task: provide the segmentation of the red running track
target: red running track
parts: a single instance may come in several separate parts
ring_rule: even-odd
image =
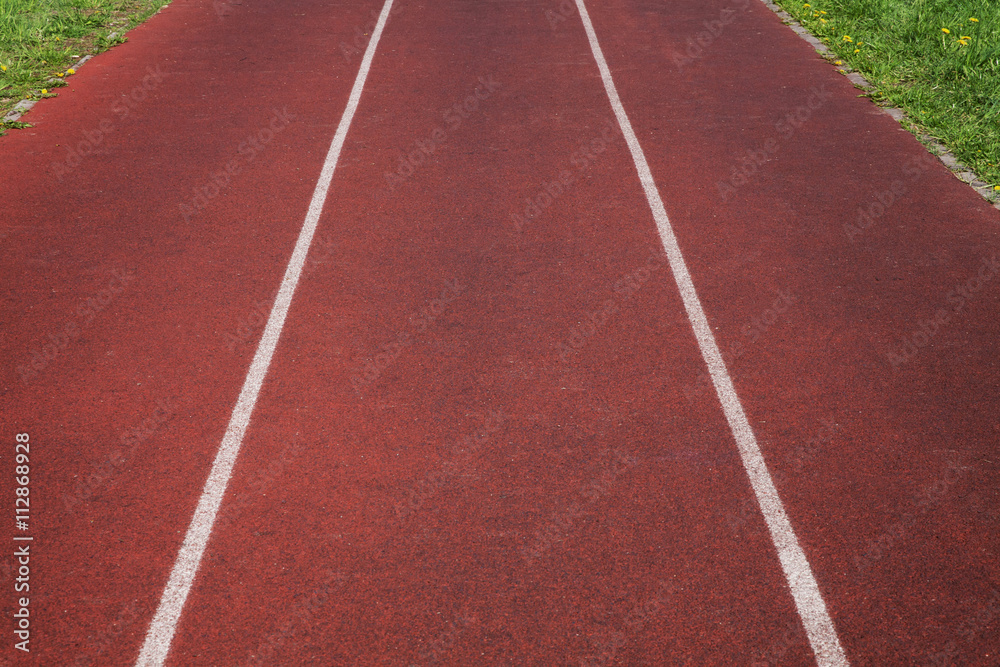
[[[395,0],[335,173],[310,254],[167,660],[170,665],[511,664],[815,664],[815,657],[661,247],[652,215],[574,6],[540,2],[452,2],[427,5]],[[587,8],[740,399],[850,663],[997,665],[1000,586],[997,557],[998,216],[759,3],[610,2]],[[4,276],[3,461],[13,459],[15,432],[31,436],[31,654],[14,649],[15,563],[8,557],[3,575],[9,641],[0,651],[9,664],[132,665],[137,659],[253,356],[380,6],[260,0],[223,4],[177,0],[118,47],[87,64],[58,98],[41,102],[26,118],[35,125],[1,140]],[[65,152],[89,136],[97,146],[78,163]]]

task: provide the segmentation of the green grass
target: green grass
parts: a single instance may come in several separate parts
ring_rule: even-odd
[[[875,87],[872,97],[878,102],[902,108],[917,127],[909,129],[936,138],[984,180],[996,188],[1000,182],[1000,3],[995,0],[774,0],[826,44],[846,63],[864,75]]]
[[[123,34],[148,18],[170,0],[0,0],[0,118],[21,99],[35,99],[54,95],[53,89],[66,85],[59,75],[68,76],[67,71],[79,57],[100,52],[124,40]],[[0,124],[0,134],[7,127],[16,127],[12,123]],[[49,82],[53,76],[57,81]]]

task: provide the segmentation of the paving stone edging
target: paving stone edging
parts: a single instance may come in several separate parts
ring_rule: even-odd
[[[25,99],[20,101],[12,107],[2,119],[5,122],[13,122],[17,121],[35,105],[40,100],[31,100]],[[97,54],[88,54],[79,59],[76,63],[72,64],[70,67],[76,71]],[[162,6],[153,14],[146,19],[147,21],[164,10],[170,3]],[[109,41],[114,39],[120,34],[116,31],[109,33],[106,39]],[[50,77],[48,82],[65,81],[66,78]],[[137,24],[134,28],[142,24]]]
[[[981,180],[972,170],[962,163],[942,144],[932,137],[918,131],[919,140],[960,180],[968,185],[1000,211],[1000,197],[989,184]],[[813,47],[819,54],[832,63],[840,58],[828,48],[829,47],[811,33],[790,15],[771,0],[760,0],[799,36]],[[857,87],[866,91],[874,91],[874,87],[864,76],[845,65],[837,65],[838,70],[843,74]],[[902,110],[894,107],[879,107],[902,125],[915,124]]]
[[[39,100],[31,100],[25,99],[20,101],[3,117],[3,121],[10,122],[18,121],[20,117],[29,111]],[[70,67],[76,71],[94,56],[92,55],[86,55],[81,58]],[[61,80],[65,81],[65,78],[50,77],[47,81],[52,82]]]
[[[984,182],[969,168],[962,163],[945,146],[929,135],[919,132],[918,136],[921,142],[960,180],[968,185],[1000,211],[1000,198],[988,183]],[[771,0],[760,0],[800,37],[812,46],[819,54],[832,63],[839,58],[825,44],[811,33],[789,14],[782,9]],[[843,74],[857,87],[866,91],[871,91],[875,88],[864,76],[845,65],[837,65],[839,71]],[[21,100],[3,117],[4,121],[11,122],[18,121],[38,100]],[[903,126],[912,122],[901,109],[893,107],[880,107],[879,107]],[[72,66],[76,71],[94,56],[86,55]],[[113,33],[108,37],[113,38],[117,33]],[[162,6],[157,12],[162,11]]]

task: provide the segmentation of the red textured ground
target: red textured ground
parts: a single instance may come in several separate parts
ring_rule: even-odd
[[[655,226],[575,10],[552,2],[395,2],[336,172],[314,243],[208,547],[172,644],[169,665],[533,664],[811,664],[813,655],[660,246]],[[758,2],[610,1],[588,9],[740,397],[852,665],[999,664],[1000,574],[997,528],[1000,348],[1000,217]],[[134,665],[236,400],[360,62],[376,3],[246,0],[239,5],[177,0],[117,48],[96,58],[23,119],[34,125],[0,139],[3,306],[0,460],[12,467],[15,432],[31,436],[31,654],[14,650],[15,562],[5,558],[0,603],[7,621],[0,657],[12,665]],[[722,19],[699,49],[688,50],[709,22]],[[420,163],[388,180],[406,154]],[[478,87],[483,98],[456,111]]]

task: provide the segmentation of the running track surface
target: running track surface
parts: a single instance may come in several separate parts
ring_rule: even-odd
[[[304,267],[202,558],[169,643],[168,665],[531,664],[837,664],[817,651],[782,564],[689,319],[630,150],[605,88],[579,11],[572,3],[396,0],[377,45]],[[757,2],[612,0],[588,5],[591,21],[735,390],[842,653],[852,665],[1000,664],[998,513],[1000,217]],[[94,59],[26,117],[34,126],[0,139],[3,297],[2,461],[12,469],[16,433],[30,433],[30,530],[7,532],[30,541],[30,654],[14,649],[17,563],[3,560],[4,659],[9,665],[134,665],[138,659],[252,362],[382,3],[177,0],[117,48]],[[14,501],[14,481],[4,472],[4,497]]]

